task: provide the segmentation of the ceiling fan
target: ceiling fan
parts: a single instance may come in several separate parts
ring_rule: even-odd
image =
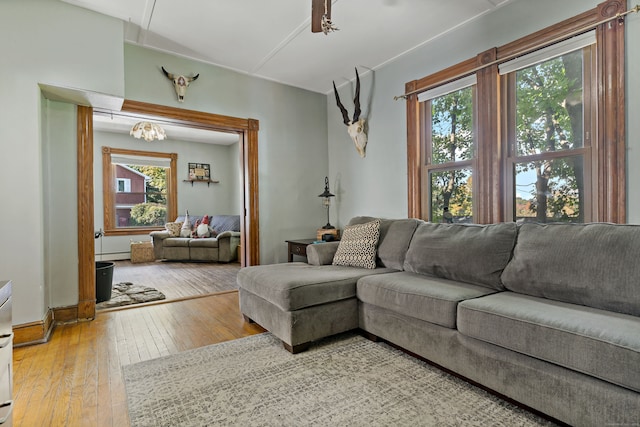
[[[311,30],[313,33],[322,32],[326,35],[330,32],[340,30],[331,22],[331,0],[312,0],[312,7]]]

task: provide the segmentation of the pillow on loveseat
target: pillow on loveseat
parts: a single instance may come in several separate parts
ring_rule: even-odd
[[[376,260],[377,248],[380,232],[380,219],[362,224],[346,226],[344,230],[336,252],[333,259],[333,265],[358,267],[372,269],[376,269]]]
[[[165,225],[165,229],[169,232],[169,236],[172,237],[179,237],[181,228],[182,228],[183,222],[172,222],[170,223],[166,223]]]
[[[219,234],[225,231],[240,231],[240,215],[211,215],[209,227],[216,232],[211,235]]]

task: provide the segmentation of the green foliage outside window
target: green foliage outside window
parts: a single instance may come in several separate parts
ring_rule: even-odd
[[[145,193],[147,202],[136,205],[132,207],[130,215],[130,224],[127,226],[163,226],[167,221],[167,200],[166,193],[167,189],[166,172],[166,168],[155,166],[127,165],[129,167],[151,178],[146,183]]]
[[[469,87],[432,99],[431,104],[432,133],[431,138],[431,165],[452,164],[450,169],[430,172],[431,210],[431,221],[441,223],[445,206],[450,211],[456,222],[472,222],[472,172],[470,168],[454,167],[453,163],[473,159],[475,147],[473,128],[473,89]]]
[[[166,205],[162,205],[154,203],[141,203],[143,204],[138,204],[132,207],[131,212],[131,222],[130,226],[163,226],[167,221],[167,210]]]
[[[583,156],[571,155],[570,150],[583,148],[583,58],[582,51],[578,50],[516,72],[516,157],[539,155],[542,159],[517,162],[515,166],[516,203],[515,212],[517,219],[530,219],[538,222],[557,221],[583,222],[584,208],[583,201],[584,193]],[[567,157],[547,156],[560,151],[567,152]]]

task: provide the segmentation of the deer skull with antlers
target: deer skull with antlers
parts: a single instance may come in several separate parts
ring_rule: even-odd
[[[367,135],[365,131],[365,119],[360,117],[361,112],[359,96],[360,96],[360,82],[358,72],[356,67],[356,88],[354,100],[354,112],[353,119],[350,120],[347,110],[341,103],[338,92],[336,88],[335,82],[333,82],[334,91],[337,104],[341,111],[344,123],[347,127],[347,131],[354,143],[359,154],[363,159],[366,155]]]
[[[192,77],[188,77],[181,75],[177,75],[168,72],[161,66],[163,72],[168,79],[172,81],[178,98],[178,102],[184,102],[184,98],[186,91],[186,89],[192,81],[196,80],[199,76],[199,73]]]

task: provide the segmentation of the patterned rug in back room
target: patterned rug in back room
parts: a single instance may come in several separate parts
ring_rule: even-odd
[[[294,355],[284,350],[280,341],[269,333],[249,337],[184,352],[123,367],[131,426],[461,426],[549,426],[554,424],[486,392],[383,343],[375,343],[358,335],[346,334],[321,341],[306,352]]]

